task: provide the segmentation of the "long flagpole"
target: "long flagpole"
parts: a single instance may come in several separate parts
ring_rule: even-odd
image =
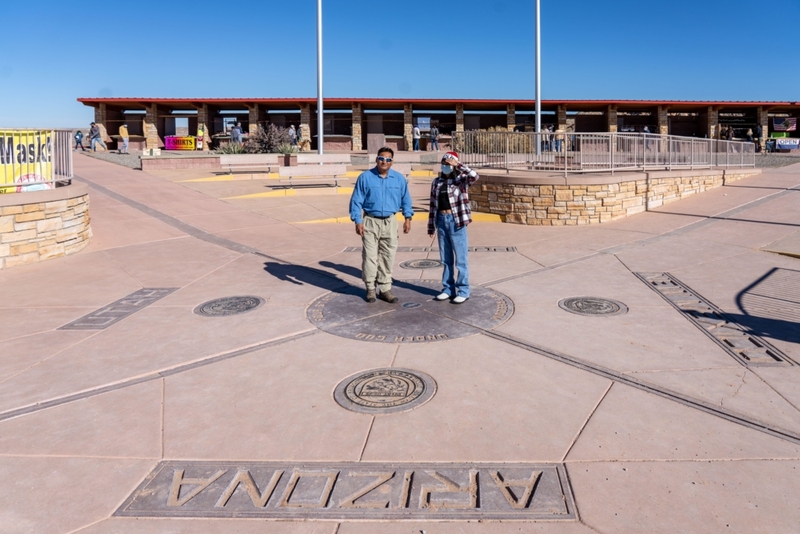
[[[536,0],[535,5],[535,97],[536,101],[535,108],[535,130],[537,134],[541,131],[541,77],[540,46],[540,0]],[[541,142],[536,142],[536,154],[539,155],[541,150]]]
[[[322,38],[322,0],[317,0],[317,121],[318,131],[317,135],[318,139],[318,154],[323,155],[324,139],[324,118],[323,95],[323,73]]]

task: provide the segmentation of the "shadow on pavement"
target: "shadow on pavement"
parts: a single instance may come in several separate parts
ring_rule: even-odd
[[[425,295],[435,296],[441,292],[424,286],[414,284],[408,281],[404,281],[393,278],[393,286],[401,288],[412,290]],[[335,263],[327,261],[321,261],[318,265],[335,270],[347,275],[360,279],[362,273],[360,269],[347,265]]]

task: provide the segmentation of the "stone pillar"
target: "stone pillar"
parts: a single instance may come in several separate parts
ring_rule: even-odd
[[[259,104],[255,104],[248,106],[249,114],[249,118],[248,131],[250,135],[254,135],[258,133],[259,108]]]
[[[362,150],[362,108],[360,103],[352,103],[352,142],[351,149],[354,151],[358,151]]]
[[[146,141],[146,149],[159,148],[162,146],[157,127],[158,121],[158,105],[154,103],[146,107],[146,112],[143,125],[143,130]]]
[[[202,151],[210,151],[211,133],[209,129],[210,116],[209,115],[209,109],[207,104],[203,104],[196,107],[198,112],[197,119],[197,130],[196,134],[198,138],[198,141],[202,141]],[[202,139],[200,138],[202,133]]]
[[[514,131],[516,124],[515,108],[515,104],[507,104],[507,127],[508,131]]]
[[[707,113],[707,132],[708,138],[713,139],[719,139],[720,132],[719,123],[719,114],[718,109],[709,105]]]
[[[657,106],[657,126],[658,130],[653,133],[657,133],[661,135],[669,135],[669,128],[668,107],[664,106]]]
[[[618,130],[618,126],[617,107],[613,105],[609,105],[606,112],[607,118],[607,126],[608,132],[616,133]]]
[[[404,105],[404,136],[405,150],[410,151],[413,149],[413,107],[409,102]]]
[[[107,111],[107,107],[105,103],[100,103],[95,109],[95,117],[94,121],[100,130],[102,140],[107,143],[111,141],[106,129],[106,124],[108,112]]]
[[[311,144],[311,135],[310,120],[311,116],[310,109],[310,104],[305,103],[300,105],[300,120],[299,129],[301,133],[301,138],[304,142],[304,145],[310,148]]]
[[[768,111],[762,107],[757,107],[757,123],[761,126],[762,130],[762,134],[760,140],[760,146],[761,150],[764,150],[766,145],[766,140],[769,135],[769,122]]]
[[[560,104],[557,109],[557,131],[562,132],[567,132],[567,113],[566,106]]]
[[[456,103],[456,131],[464,131],[464,106],[460,103]]]

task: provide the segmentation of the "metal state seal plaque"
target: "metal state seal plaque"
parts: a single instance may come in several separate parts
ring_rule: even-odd
[[[338,385],[334,393],[334,397],[337,403],[348,410],[370,414],[384,414],[410,410],[426,402],[434,395],[436,388],[436,383],[431,377],[423,373],[406,369],[390,368],[384,368],[360,373],[347,378]]]

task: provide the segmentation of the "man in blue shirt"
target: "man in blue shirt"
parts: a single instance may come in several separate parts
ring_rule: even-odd
[[[393,159],[393,149],[384,146],[377,152],[376,167],[364,172],[358,177],[350,201],[350,216],[355,225],[356,233],[362,237],[362,278],[366,286],[366,300],[371,303],[376,301],[376,287],[379,292],[378,297],[391,304],[399,301],[391,292],[393,268],[398,239],[398,226],[396,215],[401,210],[405,218],[402,232],[409,233],[413,214],[411,197],[405,177],[396,171],[391,170]]]

